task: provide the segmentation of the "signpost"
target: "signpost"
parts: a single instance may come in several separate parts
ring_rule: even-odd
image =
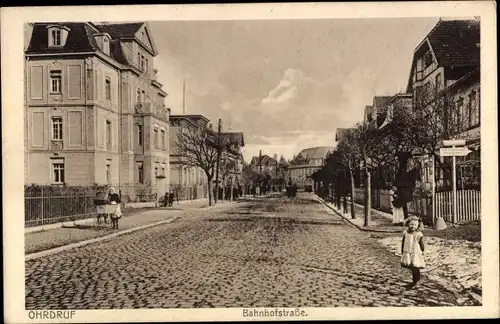
[[[453,207],[452,222],[456,224],[457,216],[457,200],[456,177],[456,156],[467,156],[471,151],[465,146],[466,142],[465,140],[443,140],[443,146],[452,146],[450,147],[444,147],[440,149],[440,156],[444,157],[445,156],[452,156],[452,175],[453,197]]]

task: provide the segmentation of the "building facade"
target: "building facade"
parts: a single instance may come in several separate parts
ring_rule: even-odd
[[[292,160],[288,166],[288,176],[292,183],[296,184],[299,189],[305,189],[310,186],[312,188],[314,181],[310,177],[311,175],[322,167],[325,161],[327,154],[334,151],[334,147],[324,146],[316,147],[304,149],[296,156]]]
[[[169,149],[168,145],[169,123],[169,112],[164,103],[166,93],[156,78],[153,59],[158,54],[147,23],[105,24],[64,22],[60,23],[34,23],[27,29],[31,32],[25,52],[25,182],[46,185],[70,185],[89,186],[96,183],[119,187],[123,194],[132,199],[137,191],[149,191],[161,195],[168,189]]]
[[[196,130],[196,129],[208,127],[209,120],[205,117],[201,115],[170,115],[170,122],[170,182],[171,190],[179,200],[185,200],[206,198],[208,194],[206,173],[200,168],[187,166],[183,161],[182,152],[179,152],[176,144],[179,134],[185,129]]]
[[[424,107],[429,107],[439,99],[442,103],[444,117],[442,126],[452,138],[465,139],[467,146],[473,151],[467,157],[457,157],[457,187],[471,187],[480,188],[480,22],[476,20],[441,20],[415,49],[407,90],[413,94],[413,100],[414,114]],[[422,167],[420,184],[425,188],[430,188],[434,169],[437,188],[451,186],[451,171],[449,167],[441,167],[439,162],[434,167],[427,157],[421,157],[419,162]],[[441,163],[445,162],[446,158],[440,157]]]

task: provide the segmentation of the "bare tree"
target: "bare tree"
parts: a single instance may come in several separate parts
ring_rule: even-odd
[[[191,167],[198,167],[203,170],[207,178],[207,183],[209,199],[209,205],[212,206],[212,183],[218,156],[218,151],[220,142],[214,132],[207,128],[203,127],[199,128],[180,128],[180,129],[175,140],[175,153],[181,157],[180,162],[183,165]]]

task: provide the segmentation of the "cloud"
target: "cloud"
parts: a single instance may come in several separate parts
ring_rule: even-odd
[[[283,154],[285,158],[290,159],[302,150],[306,148],[320,146],[334,146],[334,132],[297,131],[290,132],[285,132],[274,136],[264,137],[269,144],[257,144],[253,142],[246,144],[243,150],[243,153],[245,161],[250,161],[253,156],[257,156],[261,149],[263,154],[272,155],[275,153],[279,155]]]

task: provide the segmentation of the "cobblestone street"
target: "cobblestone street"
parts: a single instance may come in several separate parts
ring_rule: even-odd
[[[399,258],[387,250],[368,233],[357,230],[337,216],[331,214],[309,194],[301,194],[293,201],[283,198],[261,198],[220,209],[186,211],[180,219],[170,224],[157,226],[96,244],[86,246],[26,262],[26,309],[186,308],[235,307],[343,307],[369,306],[456,306],[456,296],[439,284],[423,277],[420,285],[409,291],[404,287],[411,279],[410,272],[399,267]]]

